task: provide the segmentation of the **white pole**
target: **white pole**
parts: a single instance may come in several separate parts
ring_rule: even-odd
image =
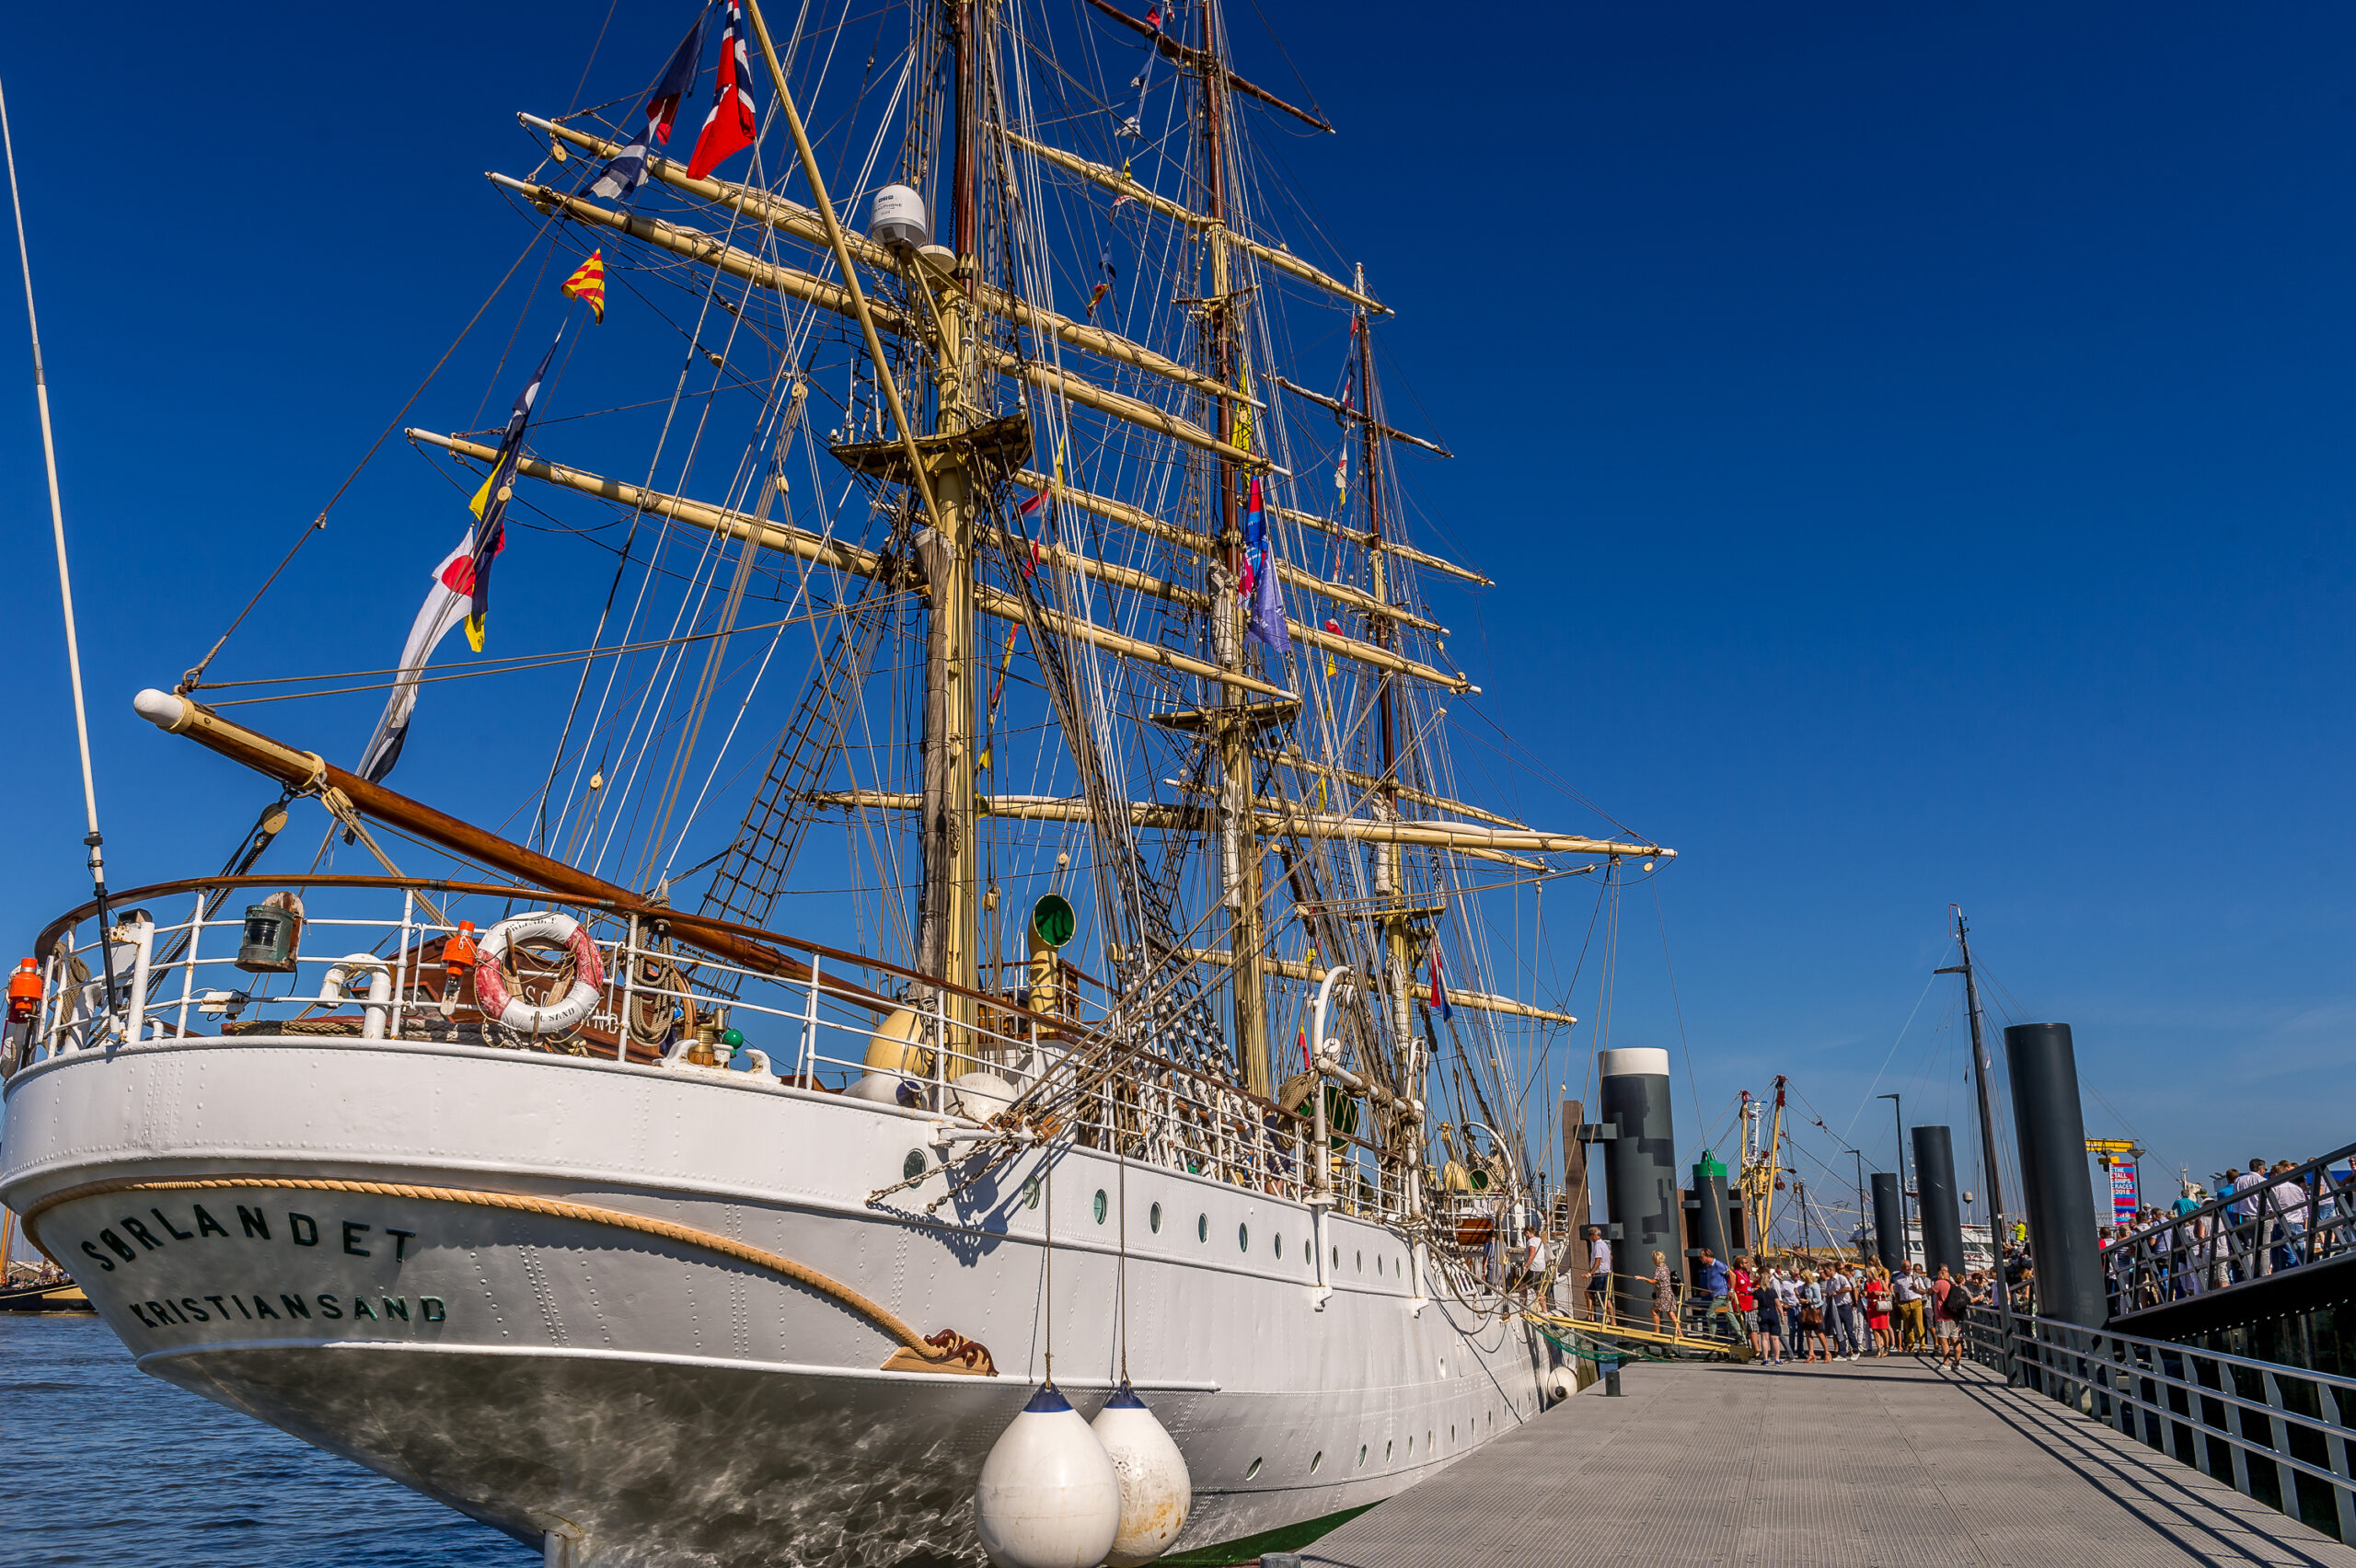
[[[29,259],[4,93],[0,90],[0,152],[5,152],[27,298],[28,318],[64,626],[65,639],[88,831],[86,840],[101,930],[100,944],[107,972],[108,1005],[112,1006],[114,987],[110,949],[105,941],[104,928],[107,923],[105,875],[78,651],[78,645],[49,402],[35,313]]]

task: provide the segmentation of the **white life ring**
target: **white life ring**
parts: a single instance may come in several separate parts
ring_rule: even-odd
[[[503,919],[477,940],[476,994],[481,1013],[511,1032],[530,1035],[555,1033],[572,1029],[587,1020],[599,1005],[606,983],[597,945],[572,917],[556,912],[540,912]],[[510,951],[518,942],[534,940],[560,944],[570,950],[575,968],[575,979],[563,999],[537,1007],[514,996],[503,963]]]

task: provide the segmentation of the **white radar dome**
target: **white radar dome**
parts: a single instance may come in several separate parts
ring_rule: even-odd
[[[924,202],[918,192],[907,185],[887,185],[877,191],[872,202],[870,237],[879,244],[893,247],[921,247],[929,242],[930,233]]]

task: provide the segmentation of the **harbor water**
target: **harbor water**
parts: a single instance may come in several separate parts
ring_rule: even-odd
[[[8,1451],[0,1568],[113,1568],[132,1562],[198,1568],[526,1568],[542,1561],[540,1552],[349,1462],[134,1369],[123,1345],[93,1316],[0,1317],[0,1425]]]

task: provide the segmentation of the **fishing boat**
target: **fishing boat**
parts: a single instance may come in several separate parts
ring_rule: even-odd
[[[1534,824],[1467,797],[1449,739],[1482,690],[1449,657],[1442,602],[1490,581],[1423,544],[1402,466],[1450,455],[1387,409],[1375,340],[1391,307],[1311,230],[1255,136],[1333,127],[1242,73],[1218,4],[914,0],[861,75],[823,6],[775,31],[755,0],[719,0],[591,112],[521,106],[530,165],[488,180],[564,282],[525,300],[502,428],[407,430],[410,451],[451,482],[448,519],[368,548],[365,588],[428,593],[398,659],[338,649],[326,680],[243,617],[179,679],[136,694],[155,790],[186,768],[248,769],[271,798],[227,854],[64,910],[37,935],[9,1028],[0,1193],[147,1371],[375,1470],[575,1565],[1020,1560],[976,1515],[985,1459],[1048,1384],[1081,1412],[1141,1401],[1183,1454],[1191,1502],[1114,1559],[1229,1562],[1311,1538],[1539,1414],[1556,1358],[1496,1263],[1544,1209],[1528,1064],[1577,1020],[1531,986],[1532,910],[1569,878],[1610,899],[1674,854],[1635,835]],[[503,647],[490,582],[532,601],[576,633]],[[1576,808],[1509,736],[1489,733],[1493,762]],[[387,782],[404,756],[454,784],[439,806]],[[269,851],[298,812],[324,836],[280,867]],[[355,699],[382,713],[346,767]]]

